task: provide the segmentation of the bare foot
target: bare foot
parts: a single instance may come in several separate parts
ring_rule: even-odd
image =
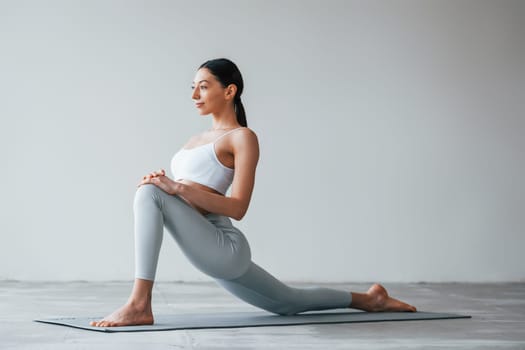
[[[144,307],[140,307],[136,305],[131,303],[127,303],[119,309],[103,319],[99,321],[94,321],[90,322],[90,325],[96,327],[116,327],[120,326],[143,325],[150,325],[154,323],[153,313],[152,312],[151,305]]]
[[[373,284],[369,289],[366,294],[369,296],[369,300],[366,311],[378,312],[383,311],[398,311],[415,312],[417,311],[415,307],[399,300],[393,298],[389,296],[386,290],[382,285],[378,284]]]

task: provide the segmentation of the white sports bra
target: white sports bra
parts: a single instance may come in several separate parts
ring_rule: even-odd
[[[223,134],[212,142],[204,144],[188,149],[182,148],[172,157],[170,165],[174,180],[186,179],[212,188],[223,194],[225,194],[232,182],[234,173],[234,169],[227,167],[220,162],[216,155],[214,145],[219,139],[232,132],[243,127],[239,127]]]

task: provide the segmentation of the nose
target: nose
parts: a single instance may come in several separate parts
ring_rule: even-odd
[[[197,87],[193,89],[192,95],[192,99],[197,100],[200,98],[199,91],[198,93],[198,89]]]

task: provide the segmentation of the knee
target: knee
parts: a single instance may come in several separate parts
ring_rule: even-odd
[[[284,311],[280,311],[275,313],[281,316],[292,316],[298,313],[293,310],[286,310]]]
[[[282,316],[292,316],[304,310],[301,307],[296,301],[300,298],[297,294],[295,289],[290,287],[286,287],[286,289],[282,291],[280,297],[274,299],[274,302],[270,306],[271,312]]]
[[[296,314],[299,312],[295,306],[293,305],[283,303],[282,305],[279,305],[272,308],[272,310],[267,310],[278,315],[283,316],[291,316]]]
[[[150,198],[155,196],[160,189],[160,188],[153,184],[145,184],[140,186],[139,186],[135,193],[135,198],[144,198],[142,197]]]
[[[135,206],[140,204],[149,202],[157,200],[159,198],[159,194],[160,188],[153,184],[146,184],[139,186],[135,193],[134,202]]]

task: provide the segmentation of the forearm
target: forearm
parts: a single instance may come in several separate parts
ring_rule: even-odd
[[[209,212],[230,217],[240,221],[244,214],[240,201],[234,198],[228,197],[202,190],[192,186],[184,185],[177,187],[176,193],[185,198],[197,206]]]

